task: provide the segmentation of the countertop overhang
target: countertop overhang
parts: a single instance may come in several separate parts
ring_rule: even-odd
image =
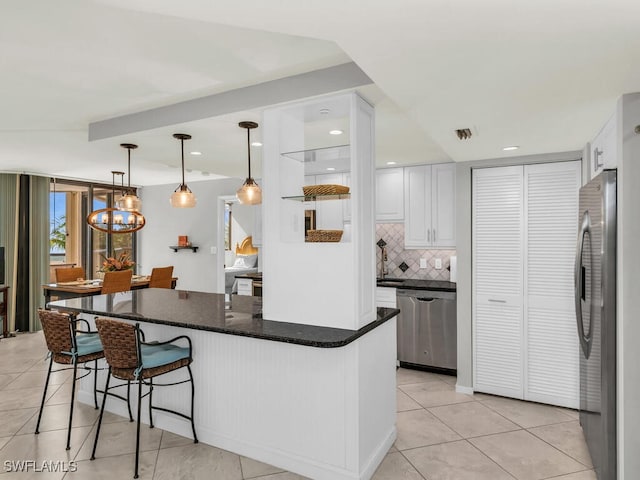
[[[262,306],[262,297],[239,296],[233,295],[230,302],[225,302],[225,295],[221,294],[165,289],[148,288],[120,293],[68,299],[50,302],[48,308],[87,314],[125,319],[146,323],[161,324],[197,330],[201,330],[321,348],[333,348],[345,346],[399,314],[399,309],[385,308],[377,308],[376,319],[358,330],[352,330],[268,320],[261,318]]]
[[[382,287],[387,287],[400,289],[423,290],[450,292],[456,292],[456,283],[444,281],[434,280],[411,279],[391,278],[382,278],[384,279],[377,278],[377,286]]]

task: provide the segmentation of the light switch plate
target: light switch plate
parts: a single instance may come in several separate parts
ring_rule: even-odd
[[[427,268],[427,259],[425,258],[420,258],[419,263],[419,265],[420,269],[424,269]]]
[[[210,254],[214,255],[217,254],[217,248],[216,246],[212,246],[210,249]]]
[[[436,258],[435,261],[435,269],[438,269],[436,270],[442,269],[442,259],[438,258]]]

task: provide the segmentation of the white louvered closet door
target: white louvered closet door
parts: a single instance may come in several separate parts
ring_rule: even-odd
[[[574,303],[574,281],[573,274],[578,216],[578,193],[580,186],[581,168],[580,161],[549,164],[529,165],[524,167],[525,261],[524,341],[526,346],[524,362],[525,387],[524,399],[573,408],[579,408],[579,348],[576,326]]]
[[[523,166],[477,169],[473,171],[473,313],[474,370],[474,390],[517,398],[523,397],[523,292]]]

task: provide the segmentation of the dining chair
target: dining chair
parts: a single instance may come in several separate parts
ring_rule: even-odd
[[[105,387],[105,392],[125,384],[109,386],[111,377],[121,380],[138,383],[136,447],[134,478],[138,478],[141,410],[142,398],[148,395],[149,419],[150,428],[154,428],[152,410],[172,413],[190,421],[194,439],[194,443],[198,443],[194,421],[194,397],[195,391],[193,377],[190,366],[193,360],[191,339],[187,336],[179,336],[163,342],[146,342],[144,334],[139,325],[103,318],[96,318],[96,325],[104,350],[105,358],[109,367],[109,371]],[[152,405],[152,394],[155,387],[178,385],[184,383],[191,383],[191,415]],[[152,382],[155,377],[183,368],[187,367],[189,378],[181,381],[159,384]],[[102,401],[91,458],[94,461],[96,452],[106,400],[106,394]],[[143,384],[149,388],[147,393],[143,397],[142,389]],[[187,346],[176,345],[180,341],[186,342]]]
[[[56,268],[55,270],[56,282],[68,282],[75,281],[79,278],[85,279],[85,271],[83,267],[73,267],[69,268]]]
[[[149,285],[150,288],[171,288],[173,271],[174,266],[168,266],[166,267],[159,267],[153,268],[150,278]]]
[[[131,290],[132,270],[123,270],[121,271],[115,271],[105,272],[105,273],[102,285],[101,294],[123,292]]]

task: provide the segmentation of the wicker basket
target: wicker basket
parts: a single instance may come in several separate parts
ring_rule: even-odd
[[[343,230],[308,230],[306,240],[308,242],[339,242],[343,234]]]
[[[303,186],[303,192],[305,196],[333,195],[341,194],[345,194],[349,193],[349,187],[347,186],[332,184],[323,184],[319,185],[313,185]]]

